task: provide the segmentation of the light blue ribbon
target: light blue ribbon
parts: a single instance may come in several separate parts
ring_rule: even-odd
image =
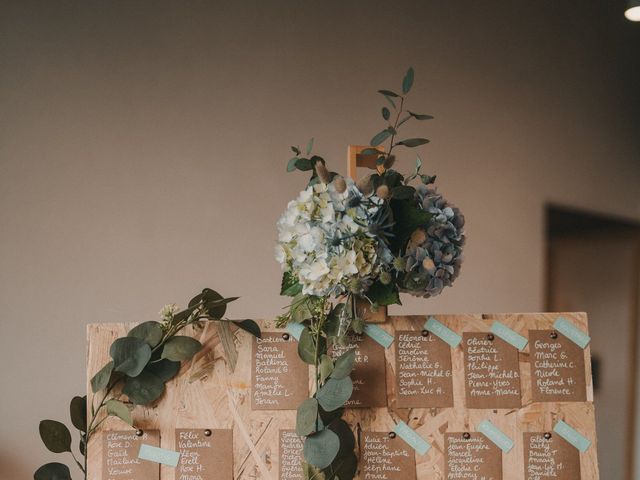
[[[460,343],[462,341],[462,337],[453,331],[437,320],[433,317],[429,317],[424,326],[426,330],[434,334],[450,345],[452,348],[456,348]]]
[[[554,324],[554,328],[560,333],[564,336],[568,338],[579,346],[584,349],[589,343],[591,339],[587,334],[577,328],[573,324],[563,317],[559,317]]]
[[[141,444],[140,449],[138,454],[138,458],[144,460],[167,465],[175,468],[178,464],[180,456],[179,452],[163,449],[145,444]]]
[[[516,348],[521,351],[525,348],[528,342],[527,338],[524,337],[500,322],[495,320],[491,327],[491,332]]]
[[[395,427],[394,432],[408,444],[420,455],[424,455],[428,452],[431,447],[431,445],[419,435],[404,422],[400,420]]]
[[[493,424],[488,420],[484,420],[478,425],[477,430],[483,434],[491,441],[499,447],[502,451],[506,453],[510,451],[514,447],[514,442],[505,434]]]

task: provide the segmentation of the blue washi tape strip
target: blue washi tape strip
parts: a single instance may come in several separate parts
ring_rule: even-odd
[[[437,320],[433,317],[429,317],[425,324],[424,328],[437,336],[447,343],[453,348],[455,348],[459,345],[462,340],[462,337],[453,331]]]
[[[488,420],[484,420],[478,425],[477,430],[483,434],[491,441],[499,447],[500,449],[506,453],[510,451],[514,447],[514,442],[505,434]]]
[[[428,452],[431,447],[431,445],[419,435],[404,422],[400,420],[395,427],[393,431],[416,451],[419,455],[424,455]]]
[[[303,324],[297,323],[291,322],[293,323],[288,323],[286,328],[289,333],[297,340],[299,340],[302,332],[305,328]]]
[[[505,325],[498,321],[494,321],[491,327],[491,332],[521,351],[525,348],[529,340],[516,332]]]
[[[591,441],[560,419],[554,428],[554,432],[559,435],[576,448],[583,453],[587,451],[591,444]]]
[[[174,467],[177,467],[180,456],[179,452],[163,449],[145,444],[141,444],[137,458]]]
[[[559,317],[554,324],[554,328],[563,335],[584,349],[589,343],[591,339],[589,335],[580,330],[576,327],[573,324],[563,317]]]
[[[394,337],[379,326],[372,324],[365,324],[364,329],[364,333],[370,337],[385,348],[389,348],[394,341]]]

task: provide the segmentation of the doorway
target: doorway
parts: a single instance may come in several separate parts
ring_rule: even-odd
[[[601,478],[609,480],[630,480],[640,477],[640,466],[635,451],[640,445],[637,411],[640,397],[637,393],[638,385],[638,335],[640,280],[640,223],[552,205],[546,208],[547,237],[546,311],[587,311],[592,339],[591,349],[594,372],[594,394],[598,442],[598,453]]]

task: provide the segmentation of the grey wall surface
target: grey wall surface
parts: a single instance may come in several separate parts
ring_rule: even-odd
[[[381,128],[379,88],[397,88],[407,66],[414,65],[417,79],[409,105],[437,119],[407,129],[407,135],[426,135],[433,142],[421,150],[427,173],[437,174],[439,189],[468,216],[466,262],[455,288],[430,301],[408,299],[398,313],[533,311],[542,309],[544,286],[544,204],[552,202],[640,219],[640,146],[637,117],[640,27],[624,21],[621,3],[605,1],[306,1],[0,1],[0,479],[27,479],[42,462],[55,458],[40,445],[36,426],[41,418],[67,419],[67,400],[85,389],[85,324],[153,320],[163,303],[184,302],[204,285],[242,298],[229,309],[234,317],[272,318],[287,302],[278,296],[280,271],[273,257],[275,222],[288,201],[305,185],[304,175],[284,173],[290,145],[315,137],[317,150],[335,169],[345,172],[346,145],[366,143]],[[410,170],[414,156],[401,157],[400,169]]]

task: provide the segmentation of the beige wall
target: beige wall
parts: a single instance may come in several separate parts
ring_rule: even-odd
[[[165,302],[182,302],[205,285],[242,298],[229,310],[237,317],[273,317],[287,301],[278,297],[279,269],[273,258],[274,223],[287,202],[304,185],[303,175],[284,174],[289,145],[315,135],[317,148],[334,167],[344,172],[347,143],[365,143],[381,128],[379,88],[396,88],[407,66],[414,65],[417,77],[410,105],[438,118],[406,133],[425,134],[434,141],[422,151],[428,173],[437,173],[439,188],[465,212],[468,220],[467,259],[457,286],[433,301],[407,300],[404,312],[538,311],[543,306],[544,204],[551,201],[640,219],[640,146],[629,95],[626,65],[637,61],[619,42],[633,28],[608,11],[607,2],[506,1],[502,2],[372,1],[259,2],[0,1],[0,362],[0,477],[7,479],[29,478],[39,463],[51,458],[38,443],[37,425],[39,418],[67,418],[67,400],[84,389],[84,325],[90,322],[150,320]],[[400,166],[408,170],[414,158],[405,155]],[[572,14],[575,3],[583,8],[579,15]]]

